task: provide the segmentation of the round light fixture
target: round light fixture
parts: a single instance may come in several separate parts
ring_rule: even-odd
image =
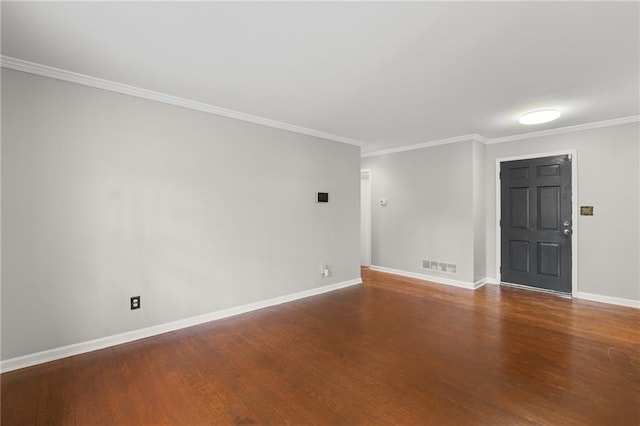
[[[559,118],[561,114],[560,111],[553,109],[547,109],[545,110],[540,110],[527,113],[521,116],[518,122],[525,125],[539,124],[549,122]]]

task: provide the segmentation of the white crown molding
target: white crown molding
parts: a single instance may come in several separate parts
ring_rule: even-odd
[[[369,269],[380,272],[383,272],[406,277],[413,278],[437,284],[441,284],[458,287],[470,290],[475,290],[486,284],[484,279],[474,282],[469,282],[440,277],[400,270],[374,265],[370,265]]]
[[[640,122],[640,115],[634,115],[636,116],[631,116],[583,124],[533,132],[509,136],[505,137],[488,139],[488,144],[494,144],[542,137],[568,133],[579,131],[594,129],[632,123]]]
[[[4,360],[0,364],[0,369],[2,373],[68,357],[161,334],[189,327],[208,322],[249,312],[337,290],[362,283],[362,278],[357,278],[283,296],[209,313],[202,315],[119,334],[57,348]]]
[[[161,93],[73,72],[2,55],[0,58],[2,67],[74,83],[168,104],[235,119],[284,130],[357,146],[364,146],[364,142],[295,125],[248,114],[208,104]]]
[[[186,108],[275,128],[343,143],[362,147],[366,142],[324,132],[224,108],[208,104],[161,93],[65,70],[31,62],[7,56],[0,55],[0,65],[6,68],[74,83],[105,90]],[[494,144],[535,138],[618,125],[640,122],[640,115],[625,117],[565,127],[490,139],[478,134],[471,134],[374,151],[361,154],[362,158],[415,150],[435,146],[466,141],[475,141],[485,144]]]
[[[364,153],[361,156],[362,158],[383,155],[402,152],[409,151],[446,144],[468,141],[475,141],[487,144],[487,139],[477,134],[470,134],[455,137],[437,140],[421,143],[385,149]]]
[[[472,135],[474,136],[473,140],[475,141],[483,144],[487,144],[489,140],[483,136],[478,134],[477,134]]]
[[[361,154],[361,158],[390,154],[420,149],[440,145],[472,140],[485,144],[495,144],[523,140],[568,133],[633,123],[640,122],[640,115],[631,116],[571,126],[521,134],[489,139],[477,134],[466,135],[416,144],[397,147],[369,152]]]

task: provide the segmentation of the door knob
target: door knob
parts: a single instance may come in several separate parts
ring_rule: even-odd
[[[571,230],[569,229],[565,229],[564,228],[563,233],[565,236],[569,236],[571,234]]]

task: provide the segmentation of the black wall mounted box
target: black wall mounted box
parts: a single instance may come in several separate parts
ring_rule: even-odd
[[[318,192],[317,195],[317,202],[320,203],[327,203],[328,201],[328,193],[320,192]]]

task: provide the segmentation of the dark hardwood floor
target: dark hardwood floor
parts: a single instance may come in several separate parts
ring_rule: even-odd
[[[570,299],[518,289],[486,286],[475,292],[363,270],[365,284],[223,320],[37,366],[2,374],[2,426],[43,424],[90,425],[150,424],[193,425],[307,424],[504,425],[535,424],[566,425],[640,425],[640,315],[639,310]]]

